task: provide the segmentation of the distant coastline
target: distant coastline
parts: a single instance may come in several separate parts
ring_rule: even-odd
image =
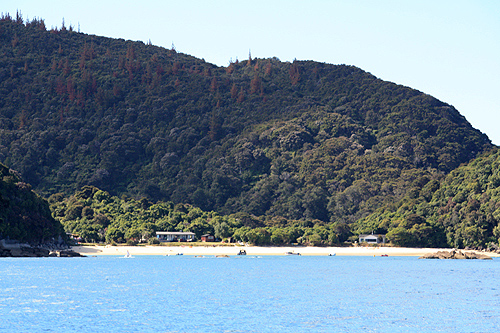
[[[140,246],[86,246],[74,246],[73,250],[84,255],[90,256],[99,255],[124,255],[128,252],[132,255],[175,255],[179,254],[188,255],[221,255],[236,256],[240,249],[244,249],[248,255],[284,255],[288,252],[299,253],[306,256],[326,256],[330,255],[343,256],[421,256],[426,254],[449,249],[427,248],[380,247],[302,247],[298,246],[280,247],[246,246],[215,246],[211,245],[203,246]],[[500,257],[498,253],[484,252],[492,257]]]

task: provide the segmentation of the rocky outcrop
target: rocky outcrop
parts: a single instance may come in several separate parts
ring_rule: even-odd
[[[454,249],[450,251],[440,251],[433,253],[428,253],[418,258],[421,259],[475,259],[488,260],[492,260],[492,258],[484,254],[477,253],[472,251],[463,251]]]
[[[55,256],[60,257],[85,257],[70,249],[55,251],[52,252],[47,249],[43,247],[35,247],[28,244],[20,243],[16,241],[10,240],[0,240],[0,257],[51,257]]]
[[[61,257],[87,257],[81,254],[70,249],[68,250],[56,251],[56,256]]]
[[[39,247],[33,247],[28,244],[18,243],[20,242],[5,240],[0,240],[0,257],[49,257],[49,250],[44,249]]]

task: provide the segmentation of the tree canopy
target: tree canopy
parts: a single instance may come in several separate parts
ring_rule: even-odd
[[[42,198],[32,191],[31,186],[23,181],[16,172],[0,164],[0,239],[9,238],[24,242],[37,243],[45,243],[58,242],[60,236],[64,239],[64,233],[62,225],[52,217],[47,201]]]
[[[394,204],[384,206],[380,208],[373,214],[357,222],[354,231],[359,232],[367,232],[373,230],[377,232],[387,232],[389,237],[395,244],[413,246],[417,245],[438,246],[446,246],[460,248],[497,248],[500,243],[500,151],[495,150],[459,167],[440,179],[425,176],[415,182],[402,200]]]
[[[64,28],[47,30],[42,19],[27,22],[7,15],[0,18],[0,161],[14,169],[44,197],[62,194],[67,198],[86,186],[93,186],[115,198],[125,195],[132,199],[185,204],[225,216],[241,213],[260,219],[283,218],[289,221],[311,221],[315,223],[349,225],[365,218],[380,208],[394,205],[413,193],[424,179],[436,180],[493,147],[488,137],[472,127],[455,108],[419,91],[382,80],[354,66],[328,64],[311,61],[283,62],[276,58],[245,60],[221,68],[177,51],[138,42],[89,35]],[[408,224],[420,235],[426,235],[430,223],[411,220]],[[85,206],[66,216],[93,221],[97,215],[81,215]],[[440,238],[431,241],[438,245]]]

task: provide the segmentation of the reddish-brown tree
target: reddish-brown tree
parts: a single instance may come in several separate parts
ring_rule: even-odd
[[[268,62],[265,67],[265,74],[267,75],[271,75],[272,71],[272,67],[271,62]]]
[[[210,90],[211,92],[215,92],[217,89],[217,80],[214,76],[211,81]]]
[[[11,42],[12,47],[14,48],[18,45],[19,41],[19,38],[18,40],[17,34],[15,34]]]
[[[300,73],[298,65],[296,61],[294,59],[294,61],[290,66],[289,72],[290,78],[292,85],[296,85],[300,80]]]
[[[72,77],[70,76],[67,81],[67,90],[68,96],[71,101],[74,101],[76,94],[74,82]]]
[[[260,92],[261,88],[261,80],[260,78],[256,73],[250,83],[250,93],[253,94]]]
[[[238,95],[238,90],[235,83],[233,83],[230,93],[231,93],[231,97],[234,99],[236,99]]]
[[[245,99],[245,91],[243,87],[242,86],[238,95],[237,101],[238,103],[242,103]]]
[[[63,72],[65,75],[69,75],[71,71],[71,69],[69,65],[69,60],[66,58],[64,63]]]

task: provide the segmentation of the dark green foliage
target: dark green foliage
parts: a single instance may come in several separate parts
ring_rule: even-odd
[[[35,244],[53,242],[58,242],[59,236],[64,239],[64,233],[61,225],[52,218],[48,203],[32,191],[29,184],[22,182],[21,178],[13,171],[0,164],[0,239],[8,238]]]
[[[380,232],[388,232],[388,237],[395,243],[401,245],[418,245],[481,248],[486,248],[492,244],[497,247],[500,243],[500,151],[495,150],[470,162],[454,170],[440,181],[426,177],[420,179],[401,201],[396,204],[386,206],[356,224],[357,232],[361,233],[373,230]]]
[[[258,245],[284,245],[294,243],[321,245],[333,245],[345,241],[350,234],[347,226],[336,223],[325,224],[320,221],[298,221],[281,218],[266,219],[245,213],[239,213],[228,216],[222,216],[214,212],[207,212],[193,206],[185,204],[175,205],[171,202],[158,202],[154,204],[145,199],[137,200],[125,197],[119,198],[97,188],[86,186],[67,199],[58,194],[52,195],[49,200],[54,215],[62,224],[68,233],[76,234],[87,242],[127,243],[134,244],[141,242],[155,243],[153,239],[156,231],[190,231],[195,233],[198,240],[206,233],[211,234],[221,240],[232,237],[239,241],[248,242]]]
[[[274,235],[262,231],[267,216],[280,216],[289,220],[302,220],[347,225],[367,216],[383,205],[390,205],[401,199],[416,180],[448,172],[492,147],[487,137],[475,129],[452,107],[418,91],[381,80],[353,66],[333,65],[307,61],[282,62],[275,58],[244,61],[222,68],[184,54],[142,43],[87,35],[70,31],[46,30],[39,21],[23,24],[4,17],[0,23],[0,160],[19,171],[36,190],[46,196],[62,193],[67,196],[86,185],[100,187],[112,199],[125,194],[131,197],[191,204],[204,210],[229,215],[240,211],[259,218],[261,225],[252,225],[249,238],[261,243],[272,241]],[[105,216],[111,224],[116,223],[110,216],[74,197],[80,204],[68,205],[71,209],[55,212],[59,219],[92,221],[82,231],[91,239],[106,239],[105,220],[93,221],[100,216]],[[228,234],[225,225],[212,230],[202,220],[190,227],[198,233],[208,230]],[[115,240],[138,237],[114,226],[109,238]],[[327,232],[298,235],[308,242],[325,242]],[[427,233],[427,224],[418,222],[414,233],[421,238]],[[165,229],[173,219],[186,220],[174,214],[171,219],[150,222]],[[294,231],[273,239],[297,239]],[[425,191],[430,197],[434,188],[430,185]]]

